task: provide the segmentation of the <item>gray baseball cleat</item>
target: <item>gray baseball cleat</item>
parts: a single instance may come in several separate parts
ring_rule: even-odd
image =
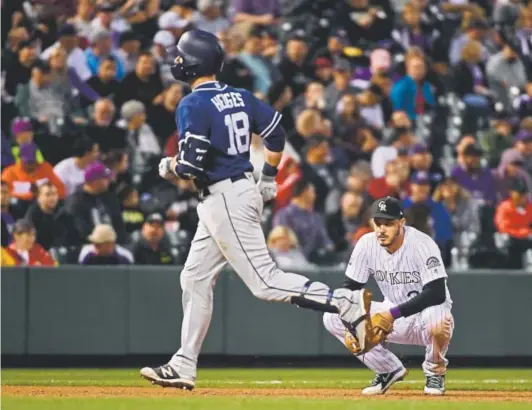
[[[352,291],[351,296],[352,300],[348,310],[341,314],[340,317],[347,330],[357,339],[361,350],[361,354],[366,352],[366,350],[371,344],[374,334],[371,322],[370,310],[372,297],[372,293],[368,289],[363,289],[359,291]]]
[[[140,375],[154,384],[164,387],[172,387],[190,391],[194,389],[195,381],[190,379],[184,378],[179,375],[171,365],[167,364],[156,368],[145,367],[140,370]]]
[[[380,395],[385,394],[388,389],[396,382],[402,381],[408,374],[408,370],[404,368],[400,368],[390,373],[380,373],[376,375],[371,385],[363,389],[361,393],[363,395]]]
[[[445,376],[444,375],[440,376],[426,376],[426,384],[424,388],[424,393],[427,395],[444,395],[445,391]]]

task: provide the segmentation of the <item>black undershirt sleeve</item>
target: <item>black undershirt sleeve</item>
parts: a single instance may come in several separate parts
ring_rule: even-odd
[[[426,284],[423,288],[422,292],[406,302],[398,306],[402,317],[407,317],[420,312],[429,307],[441,304],[445,301],[446,297],[445,284],[445,278],[440,278]]]
[[[346,276],[344,278],[344,282],[342,287],[347,288],[353,291],[357,290],[361,290],[365,285],[365,283],[361,283],[354,280]]]

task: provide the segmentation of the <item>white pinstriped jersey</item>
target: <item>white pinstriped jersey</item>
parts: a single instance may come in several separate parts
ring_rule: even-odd
[[[357,243],[351,256],[346,272],[346,276],[360,283],[366,283],[371,275],[376,281],[385,298],[395,304],[401,304],[420,293],[424,285],[439,278],[448,278],[442,259],[440,250],[434,241],[427,235],[412,227],[406,226],[404,240],[400,248],[392,254],[379,244],[375,233],[371,232],[362,236]],[[453,304],[448,289],[446,285],[446,303]]]

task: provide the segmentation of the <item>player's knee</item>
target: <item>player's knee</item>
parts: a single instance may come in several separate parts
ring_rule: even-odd
[[[337,319],[338,315],[333,313],[325,312],[323,316],[323,323],[326,330],[330,333],[334,333],[335,327],[335,320]]]
[[[451,339],[452,329],[452,320],[449,318],[443,318],[442,320],[432,323],[427,326],[427,330],[430,338],[439,340],[444,341]]]

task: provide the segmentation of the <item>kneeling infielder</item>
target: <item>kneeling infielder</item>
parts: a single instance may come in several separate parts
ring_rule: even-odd
[[[375,232],[364,235],[355,246],[347,269],[345,286],[353,290],[363,288],[370,276],[374,277],[385,298],[383,302],[373,302],[371,306],[372,322],[376,330],[374,342],[376,346],[363,355],[359,353],[357,340],[348,333],[337,314],[324,313],[324,324],[327,330],[338,339],[367,366],[377,374],[373,383],[361,392],[366,395],[384,394],[394,382],[402,380],[407,374],[407,370],[397,356],[380,343],[386,340],[391,343],[419,345],[426,347],[425,360],[422,366],[426,377],[425,394],[442,395],[445,390],[444,379],[448,361],[445,357],[454,327],[454,322],[451,312],[452,302],[446,283],[447,276],[438,246],[429,236],[405,224],[401,204],[396,198],[388,197],[373,202],[371,209]]]

